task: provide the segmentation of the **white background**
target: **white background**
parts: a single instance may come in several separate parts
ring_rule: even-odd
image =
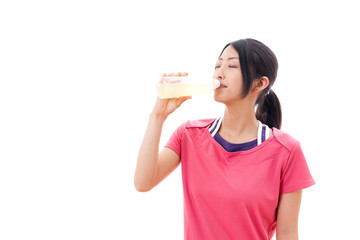
[[[255,38],[269,46],[279,58],[279,70],[274,89],[281,102],[283,110],[283,130],[300,140],[316,185],[304,190],[299,221],[299,239],[360,239],[358,234],[360,207],[359,186],[359,128],[358,124],[359,82],[359,16],[355,1],[237,1],[89,1],[0,1],[0,239],[170,239],[183,240],[183,199],[180,167],[150,192],[142,193],[136,191],[133,182],[138,151],[155,98],[155,84],[162,72],[185,71],[207,78],[211,77],[215,61],[226,43],[242,38]],[[213,101],[212,96],[200,96],[188,101],[170,117],[165,124],[161,141],[161,147],[176,127],[186,120],[222,116],[223,106]]]

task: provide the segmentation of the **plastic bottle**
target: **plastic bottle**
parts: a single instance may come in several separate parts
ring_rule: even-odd
[[[179,97],[184,96],[188,96],[211,93],[212,91],[220,86],[220,80],[212,79],[208,81],[195,81],[190,78],[186,76],[187,77],[174,76],[176,77],[162,77],[161,82],[157,84],[157,94],[159,98],[163,99]]]

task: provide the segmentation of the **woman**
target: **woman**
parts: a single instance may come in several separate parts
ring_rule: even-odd
[[[271,239],[275,232],[278,239],[298,239],[298,219],[302,189],[315,184],[309,170],[299,142],[287,134],[279,130],[281,126],[281,109],[279,100],[271,89],[277,76],[278,63],[274,53],[262,43],[253,39],[243,39],[227,44],[224,48],[216,64],[214,76],[222,84],[214,91],[214,99],[226,105],[223,117],[215,119],[208,119],[186,122],[177,128],[162,151],[158,153],[159,144],[162,126],[167,117],[191,96],[165,100],[158,98],[150,116],[147,129],[139,153],[134,182],[137,191],[149,191],[170,174],[181,162],[184,194],[184,215],[185,239],[191,240],[196,239],[213,240],[226,239]]]

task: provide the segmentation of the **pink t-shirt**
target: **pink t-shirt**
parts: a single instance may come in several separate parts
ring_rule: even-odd
[[[315,183],[311,175],[299,142],[287,134],[275,128],[271,128],[274,134],[261,144],[249,150],[237,152],[228,152],[210,135],[208,128],[215,119],[207,119],[203,120],[188,121],[177,128],[165,146],[175,151],[181,159],[184,200],[184,234],[185,240],[228,240],[239,239],[244,240],[271,239],[276,229],[276,219],[279,194],[287,193],[308,187]]]

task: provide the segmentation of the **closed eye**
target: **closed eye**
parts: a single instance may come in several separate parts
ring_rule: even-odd
[[[229,65],[229,68],[240,68],[238,66],[234,65]],[[216,69],[220,68],[220,66],[215,66],[215,70]]]

